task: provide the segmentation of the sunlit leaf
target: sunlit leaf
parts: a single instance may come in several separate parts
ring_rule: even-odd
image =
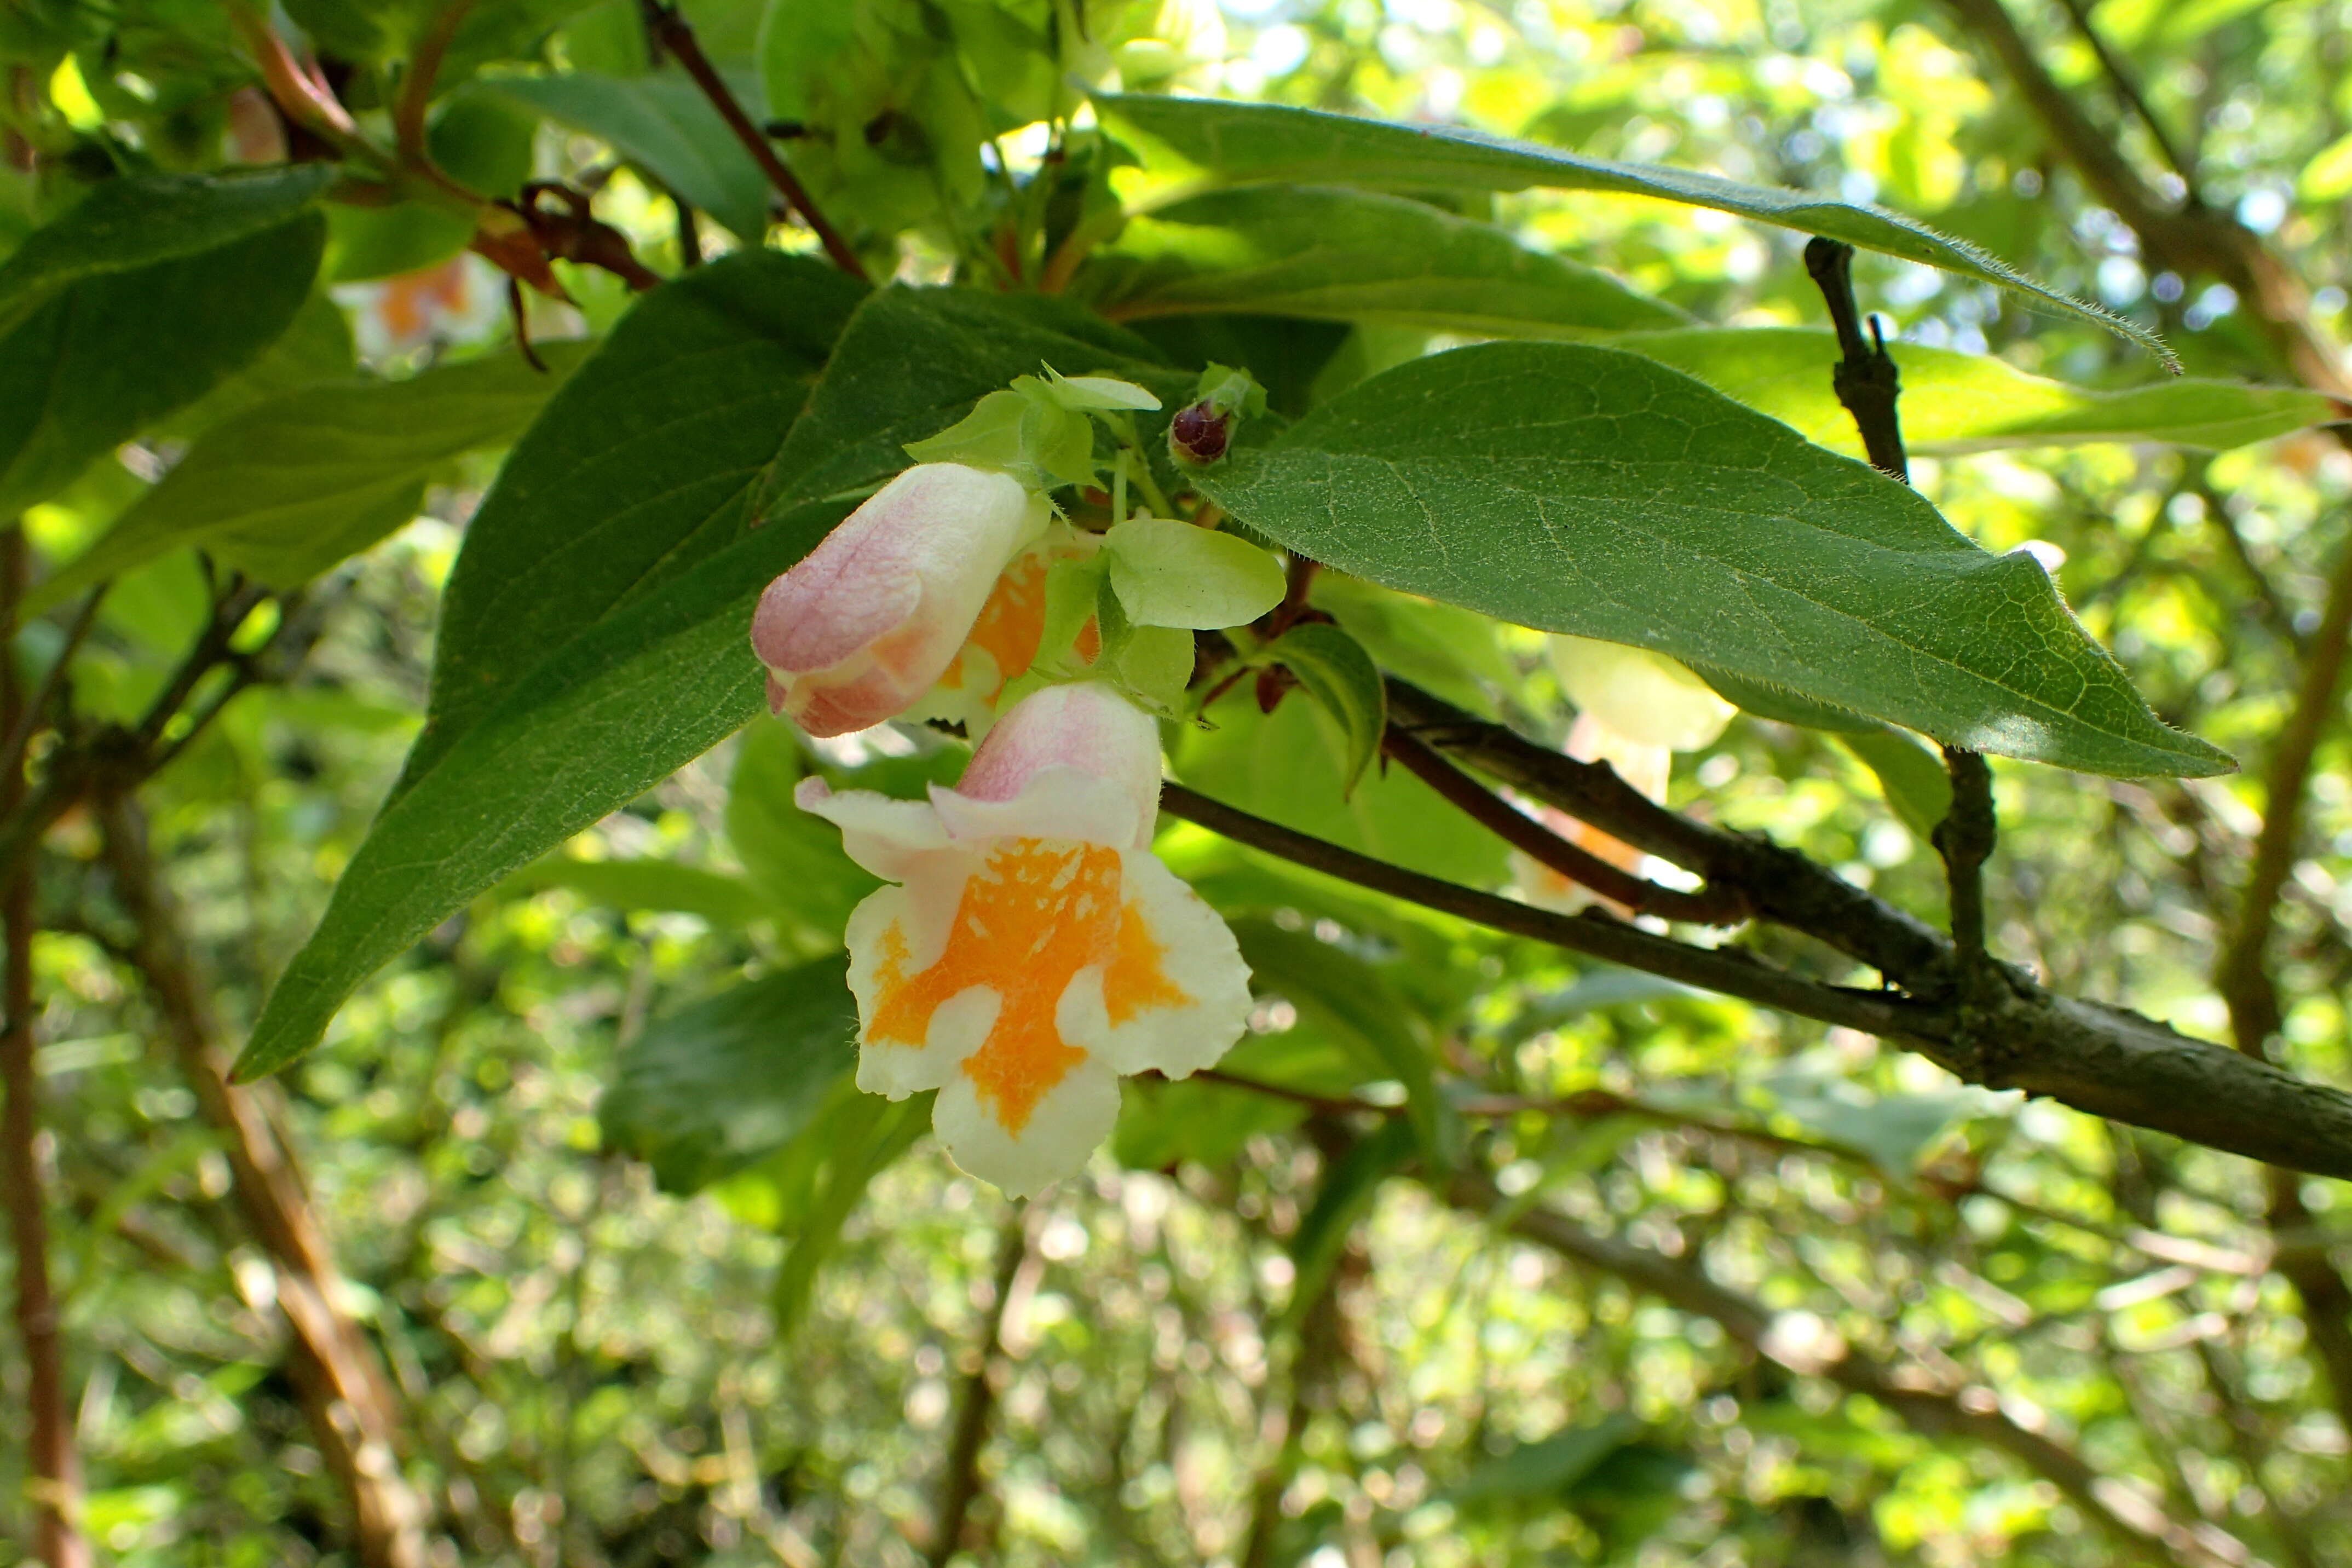
[[[1544,629],[1623,642],[1738,674],[1979,750],[2118,775],[2211,773],[2231,765],[2224,753],[2162,724],[2074,620],[2030,555],[1991,556],[1948,525],[1918,494],[1859,463],[1834,456],[1684,375],[1621,351],[1570,344],[1494,343],[1413,361],[1354,388],[1271,440],[1201,473],[1195,482],[1234,516],[1287,547],[1362,576]]]
[[[2170,362],[2170,354],[2152,334],[2126,321],[2042,285],[1977,248],[1895,213],[1783,189],[1753,185],[1696,171],[1614,162],[1449,126],[1394,123],[1277,104],[1140,95],[1097,94],[1094,102],[1107,127],[1142,159],[1142,168],[1114,178],[1130,209],[1150,211],[1221,185],[1284,182],[1510,191],[1545,186],[1634,195],[1730,213],[1931,266],[2017,291],[2042,306],[2102,325]]]

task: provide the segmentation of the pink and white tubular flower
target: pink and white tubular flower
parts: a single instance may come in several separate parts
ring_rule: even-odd
[[[751,645],[768,671],[770,710],[789,716],[813,736],[834,736],[870,727],[914,708],[957,657],[1008,563],[1045,532],[1050,513],[1044,498],[1008,474],[947,462],[910,468],[879,489],[763,593],[752,622]]]
[[[954,790],[933,787],[929,802],[907,802],[805,779],[795,793],[800,805],[839,825],[850,858],[893,883],[861,902],[848,921],[849,980],[860,1015],[859,1088],[895,1099],[937,1088],[933,1128],[960,1167],[1020,1198],[1077,1172],[1116,1122],[1120,1075],[1152,1070],[1179,1079],[1217,1062],[1243,1033],[1251,1006],[1247,968],[1224,922],[1150,852],[1160,778],[1155,722],[1103,683],[1046,687],[1019,702],[992,729]]]

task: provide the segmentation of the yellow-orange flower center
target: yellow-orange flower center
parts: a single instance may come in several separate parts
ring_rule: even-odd
[[[1026,673],[1036,659],[1044,631],[1046,574],[1058,558],[1034,552],[1016,559],[998,578],[966,641],[940,679],[940,686],[960,690],[965,684],[967,650],[976,647],[988,653],[995,668],[993,687],[980,696],[992,705],[1006,684]],[[1084,661],[1091,664],[1100,650],[1099,631],[1090,618],[1077,635],[1074,645]]]
[[[1114,1026],[1148,1008],[1186,1006],[1192,999],[1163,973],[1163,952],[1138,906],[1123,898],[1119,851],[1105,847],[1024,837],[1001,840],[964,885],[943,952],[923,971],[908,976],[906,938],[896,921],[882,933],[877,998],[866,1043],[923,1045],[935,1010],[965,989],[982,985],[998,994],[1002,1005],[985,1042],[961,1067],[1006,1132],[1018,1135],[1038,1104],[1087,1055],[1062,1039],[1056,1023],[1056,1008],[1072,978],[1089,966],[1102,969],[1106,1009]]]

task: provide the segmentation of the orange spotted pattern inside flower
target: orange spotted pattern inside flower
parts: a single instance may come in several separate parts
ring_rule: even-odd
[[[993,704],[1007,683],[1026,673],[1035,659],[1044,630],[1046,574],[1058,558],[1034,552],[1019,558],[1003,573],[978,616],[965,644],[940,679],[941,687],[961,690],[966,680],[965,661],[968,649],[977,647],[988,653],[995,667],[994,687],[980,696]],[[1100,650],[1099,632],[1090,618],[1076,638],[1076,651],[1090,665]]]
[[[1192,1000],[1163,972],[1164,952],[1136,905],[1123,900],[1119,852],[1108,847],[1012,837],[1000,842],[962,890],[944,950],[928,968],[908,976],[905,936],[895,921],[882,934],[876,1003],[866,1043],[923,1045],[932,1016],[941,1005],[972,985],[997,992],[1003,1002],[986,1041],[961,1067],[1006,1132],[1018,1136],[1040,1100],[1087,1057],[1060,1037],[1055,1015],[1070,980],[1085,968],[1101,966],[1107,1012],[1115,1026],[1147,1009],[1185,1006]]]

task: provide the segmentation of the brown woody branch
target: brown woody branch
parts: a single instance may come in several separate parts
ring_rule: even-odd
[[[1565,838],[1503,800],[1405,729],[1391,726],[1383,739],[1383,751],[1426,783],[1443,798],[1523,853],[1558,873],[1636,913],[1716,926],[1736,925],[1748,915],[1746,900],[1736,891],[1711,888],[1695,893],[1665,887],[1625,871]]]
[[[1861,1029],[1926,1056],[1969,1083],[2050,1097],[2083,1111],[2304,1172],[2352,1178],[2352,1097],[2116,1007],[2056,995],[2007,967],[1962,1013],[1955,947],[1943,934],[1769,839],[1727,832],[1668,812],[1628,787],[1603,764],[1579,763],[1391,679],[1391,710],[1424,737],[1504,784],[1746,894],[1759,915],[1876,967],[1906,993],[1871,993],[1828,985],[1769,967],[1737,951],[1698,949],[1591,913],[1569,918],[1402,869],[1262,820],[1172,784],[1163,793],[1162,809],[1262,850],[1370,889],[1503,931],[1811,1018]]]
[[[1411,871],[1244,813],[1173,783],[1162,786],[1161,811],[1293,862],[1399,899],[1500,931],[1815,1019],[1885,1036],[1932,1025],[1932,1018],[1900,997],[1825,985],[1766,965],[1738,948],[1712,950],[1690,946],[1591,911],[1568,916]]]
[[[81,1478],[66,1393],[60,1311],[50,1277],[46,1186],[38,1152],[39,1115],[31,957],[35,924],[34,883],[29,863],[6,865],[0,889],[0,927],[5,927],[5,1018],[0,1018],[0,1172],[16,1266],[15,1319],[26,1364],[26,1408],[22,1414],[33,1555],[50,1568],[88,1568],[89,1544],[80,1531]],[[13,652],[16,620],[26,582],[26,545],[20,525],[0,536],[0,725],[12,733],[23,724],[25,704]],[[0,776],[0,806],[18,807],[26,790],[20,762]]]
[[[1027,1255],[1026,1207],[1023,1205],[1008,1219],[1002,1233],[991,1300],[980,1341],[978,1363],[966,1378],[944,1467],[940,1497],[926,1556],[930,1568],[943,1568],[961,1552],[971,1511],[982,1490],[980,1462],[997,1396],[1005,1319],[1015,1279]]]
[[[362,1568],[425,1568],[428,1562],[425,1503],[399,1472],[395,1453],[402,1431],[399,1399],[371,1341],[341,1305],[346,1291],[290,1149],[266,1103],[270,1087],[239,1088],[227,1082],[227,1058],[176,910],[156,874],[139,808],[119,792],[99,800],[106,862],[135,934],[128,955],[143,978],[164,1037],[207,1121],[226,1136],[236,1202],[249,1233],[271,1262],[278,1308],[290,1333],[289,1368],[320,1454],[350,1506],[354,1552]]]

